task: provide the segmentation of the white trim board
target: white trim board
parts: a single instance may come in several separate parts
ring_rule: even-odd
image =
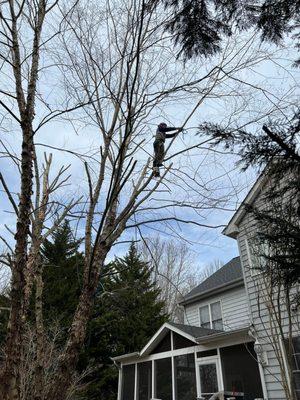
[[[184,337],[192,342],[197,343],[196,339],[192,336],[184,332],[171,324],[165,322],[162,326],[154,335],[144,347],[141,351],[140,353],[140,357],[147,355],[152,351],[163,337],[170,331],[170,332],[174,332]]]

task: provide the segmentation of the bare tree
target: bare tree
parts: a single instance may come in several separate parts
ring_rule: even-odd
[[[217,96],[220,85],[224,85],[230,75],[246,67],[247,63],[259,62],[266,57],[264,51],[251,55],[251,59],[244,59],[244,52],[237,51],[234,57],[230,45],[216,64],[199,73],[194,66],[190,69],[176,66],[168,38],[162,33],[163,16],[155,8],[146,7],[145,2],[113,2],[96,3],[85,2],[73,13],[66,16],[65,23],[69,34],[63,37],[61,49],[57,56],[64,73],[66,91],[80,103],[88,103],[77,117],[87,125],[97,130],[101,152],[95,152],[92,160],[84,164],[89,193],[87,208],[79,211],[85,219],[85,260],[83,289],[70,331],[69,337],[58,364],[57,373],[47,394],[48,398],[62,399],[72,370],[76,364],[79,351],[85,337],[86,326],[91,312],[102,266],[108,253],[126,230],[135,229],[140,232],[140,227],[161,223],[170,233],[175,232],[174,223],[188,224],[207,228],[218,227],[201,222],[205,208],[223,208],[230,194],[216,196],[211,190],[217,186],[214,178],[204,183],[199,169],[191,168],[194,172],[189,174],[172,164],[173,159],[193,148],[200,149],[207,141],[202,140],[190,147],[174,152],[165,159],[170,161],[160,179],[153,180],[151,167],[152,149],[149,143],[149,124],[157,112],[164,116],[163,108],[195,98],[194,112],[207,98]],[[185,186],[192,196],[175,197],[175,190]],[[162,207],[153,205],[159,194],[168,202]],[[168,155],[175,141],[171,141],[167,149]]]
[[[153,280],[161,290],[161,297],[166,303],[166,311],[169,315],[171,320],[179,322],[184,322],[184,317],[183,310],[179,303],[187,293],[206,279],[223,266],[223,263],[219,260],[215,260],[202,268],[200,268],[195,255],[185,242],[172,240],[164,240],[158,237],[150,237],[146,238],[142,237],[140,248],[141,253],[149,265],[152,271]]]
[[[5,0],[0,4],[1,44],[1,72],[5,83],[1,89],[0,107],[7,130],[11,119],[21,134],[22,151],[15,154],[2,142],[4,153],[15,165],[20,174],[19,205],[2,174],[1,182],[17,219],[14,235],[15,247],[5,261],[12,271],[11,292],[11,310],[5,352],[5,360],[0,377],[2,399],[7,400],[20,399],[21,377],[20,367],[25,351],[23,344],[29,299],[35,283],[36,349],[37,357],[35,399],[61,400],[66,398],[81,347],[84,343],[87,324],[90,317],[102,267],[110,250],[128,229],[140,231],[141,226],[153,227],[158,223],[170,234],[180,237],[180,224],[213,229],[220,226],[207,224],[205,219],[210,209],[226,209],[226,205],[237,189],[219,184],[216,176],[203,176],[203,161],[197,165],[188,160],[184,169],[177,160],[195,150],[208,152],[206,139],[182,148],[174,147],[174,140],[169,145],[166,158],[169,162],[159,180],[153,180],[151,169],[152,147],[148,140],[149,128],[155,115],[166,116],[168,107],[195,101],[192,111],[183,123],[187,123],[193,114],[206,100],[234,96],[243,83],[235,79],[229,86],[230,80],[249,66],[254,66],[269,57],[264,51],[253,47],[253,39],[243,42],[236,39],[225,47],[224,52],[214,63],[200,68],[191,64],[188,68],[175,63],[168,37],[163,32],[164,14],[140,1],[80,2],[61,4],[57,1],[23,1]],[[45,339],[43,327],[42,302],[42,273],[39,252],[41,244],[67,214],[84,224],[85,236],[84,250],[85,256],[83,287],[65,347],[59,356],[47,387],[43,387],[45,367],[42,351]],[[65,116],[71,111],[76,111],[71,121],[76,130],[79,124],[87,131],[92,129],[97,132],[97,150],[87,156],[73,151],[67,151],[82,160],[88,194],[83,199],[73,198],[66,204],[55,201],[53,195],[64,187],[69,178],[66,167],[62,167],[53,178],[50,172],[52,156],[46,156],[41,170],[39,144],[35,142],[36,135],[54,118]],[[50,106],[39,90],[43,78],[47,80],[45,64],[51,59],[62,74],[65,86],[64,101],[61,107]],[[47,226],[54,214],[60,214],[53,226]],[[55,40],[56,45],[49,50],[50,40]],[[49,57],[41,60],[45,50]],[[43,112],[36,107],[37,101]],[[180,269],[185,264],[182,258]],[[223,182],[225,172],[220,176]]]
[[[274,285],[271,275],[259,274],[253,278],[257,296],[257,306],[252,310],[254,321],[254,329],[257,326],[262,328],[254,331],[254,336],[257,342],[262,348],[274,353],[277,361],[280,374],[279,382],[283,388],[287,400],[294,400],[296,397],[294,390],[293,359],[293,336],[299,332],[300,326],[299,314],[293,304],[292,299],[293,295],[299,296],[299,287],[294,287],[292,291],[288,290],[281,284]],[[263,354],[258,352],[259,362],[263,362],[262,358],[267,357]],[[270,369],[269,373],[273,376],[273,371]],[[278,380],[278,375],[273,377]],[[262,365],[268,369],[266,365]]]
[[[49,171],[51,163],[51,157],[46,159],[41,175],[34,143],[36,108],[37,101],[44,102],[37,90],[39,77],[44,72],[40,65],[41,55],[47,43],[60,32],[59,27],[53,32],[47,34],[46,39],[42,36],[45,20],[53,11],[57,4],[57,0],[53,2],[41,0],[36,2],[7,0],[0,3],[0,32],[1,36],[0,49],[1,64],[0,69],[2,85],[0,89],[1,98],[0,103],[2,126],[3,131],[8,126],[17,128],[21,137],[21,150],[20,155],[16,155],[8,149],[3,140],[1,140],[6,156],[10,158],[19,173],[20,185],[17,202],[2,173],[1,183],[17,219],[14,235],[15,247],[3,257],[1,261],[11,268],[11,309],[5,351],[5,361],[1,371],[0,380],[2,399],[20,399],[20,365],[23,355],[22,343],[29,298],[33,283],[37,283],[37,310],[41,292],[39,248],[46,234],[44,223],[49,214],[57,207],[53,203],[49,210],[49,196],[63,184],[66,178],[62,177],[66,169],[62,168],[52,182],[49,178]],[[38,318],[41,311],[37,311],[37,328],[42,330],[42,325]],[[63,206],[64,214],[76,203],[72,203],[67,206]],[[35,202],[31,196],[35,189]],[[48,111],[48,117],[53,113]]]
[[[200,278],[199,283],[207,279],[208,278],[220,269],[224,264],[221,260],[217,259],[215,259],[203,268],[200,273]]]
[[[20,390],[20,399],[23,400],[33,399],[36,395],[36,387],[37,381],[41,378],[36,375],[36,371],[40,364],[41,360],[37,358],[38,349],[36,348],[38,341],[36,337],[39,333],[29,324],[25,326],[24,343],[24,355],[20,367],[20,377],[21,381]],[[63,335],[60,325],[57,321],[52,321],[51,326],[44,333],[43,353],[40,356],[43,360],[44,371],[42,383],[44,388],[46,388],[51,380],[52,375],[55,370],[55,365],[57,362],[61,348],[61,339]],[[75,398],[75,395],[85,388],[84,379],[88,374],[92,372],[90,368],[80,373],[73,371],[69,387],[66,396],[66,400],[70,400]]]
[[[164,301],[166,305],[166,312],[170,317],[171,320],[182,322],[182,311],[178,303],[187,292],[195,286],[199,280],[200,275],[195,263],[195,259],[194,255],[188,247],[186,243],[172,240],[163,240],[158,237],[143,239],[140,249],[145,261],[149,262],[149,266],[152,271],[153,280],[161,290],[161,297]]]

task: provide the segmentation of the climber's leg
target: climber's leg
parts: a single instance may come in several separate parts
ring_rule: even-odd
[[[155,140],[154,145],[153,143],[154,148],[154,152],[153,169],[153,176],[155,177],[159,177],[160,175],[160,173],[159,168],[162,164],[164,153],[164,146],[163,142],[159,141],[160,140]]]
[[[165,152],[164,148],[164,144],[163,142],[159,142],[159,145],[157,147],[157,152],[156,156],[157,166],[160,167],[163,165],[164,158]]]

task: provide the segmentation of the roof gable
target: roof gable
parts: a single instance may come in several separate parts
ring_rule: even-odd
[[[197,338],[220,332],[220,331],[193,326],[186,325],[182,324],[178,324],[173,322],[169,322],[162,325],[162,327],[158,330],[141,351],[139,354],[141,356],[149,355],[158,345],[164,338],[168,332],[172,331],[182,336],[190,341],[194,344],[197,344]]]
[[[181,304],[185,304],[192,301],[191,300],[195,301],[199,298],[208,294],[212,294],[213,291],[221,290],[225,290],[231,285],[235,283],[241,284],[243,281],[243,275],[241,266],[240,257],[235,257],[200,284],[189,292],[184,298]]]
[[[170,331],[186,339],[191,342],[191,347],[197,345],[210,343],[222,340],[228,337],[240,337],[242,334],[243,340],[249,340],[248,332],[249,328],[247,327],[232,331],[221,331],[193,326],[170,322],[164,324],[154,335],[140,352],[130,353],[111,358],[114,361],[123,363],[134,362],[138,359],[150,355],[153,351]],[[177,350],[183,348],[179,346]],[[184,344],[184,347],[190,347]]]

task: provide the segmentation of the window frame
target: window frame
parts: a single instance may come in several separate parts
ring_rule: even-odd
[[[212,314],[211,309],[211,305],[217,303],[221,304],[220,305],[221,316],[222,324],[222,330],[224,330],[224,317],[222,303],[222,299],[218,299],[210,302],[208,302],[198,307],[199,322],[199,326],[202,327],[203,327],[201,323],[201,308],[207,307],[208,305],[209,315],[210,328],[206,328],[209,329],[215,329],[213,326]]]
[[[207,364],[215,365],[216,368],[217,380],[218,389],[219,391],[224,389],[222,374],[221,359],[220,361],[219,349],[218,351],[218,355],[216,356],[201,358],[196,360],[196,371],[197,383],[198,387],[197,387],[199,395],[206,394],[202,390],[201,382],[200,369],[199,367],[202,365],[209,365]]]

